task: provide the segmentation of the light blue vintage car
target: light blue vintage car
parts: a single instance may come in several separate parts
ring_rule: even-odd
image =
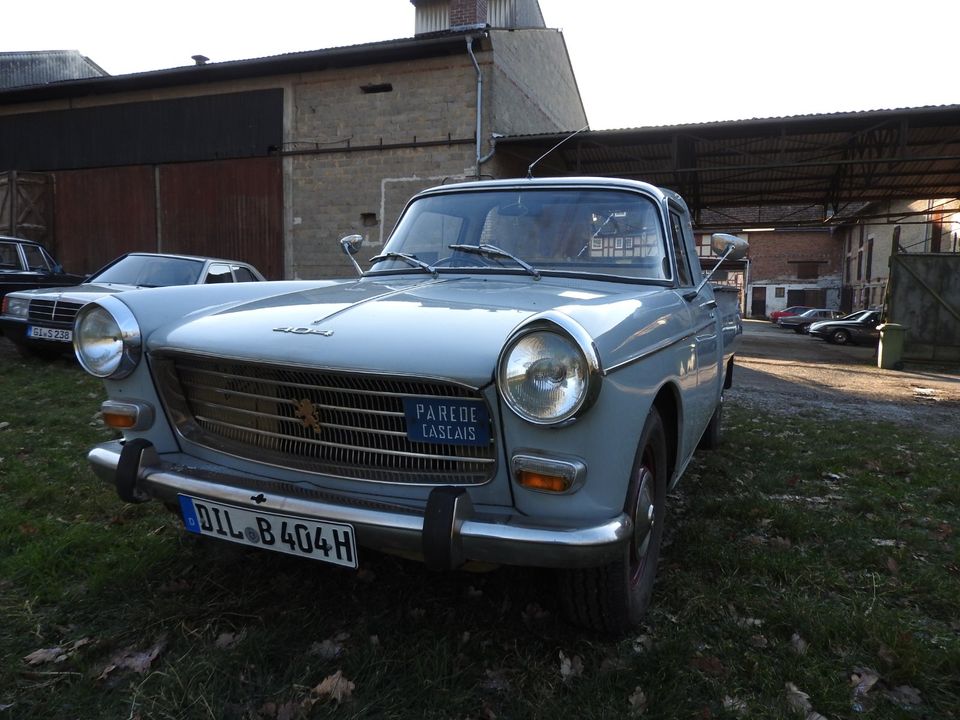
[[[699,270],[688,210],[679,195],[643,183],[598,177],[461,183],[434,188],[414,196],[370,269],[350,279],[155,289],[103,298],[82,308],[75,325],[75,352],[86,371],[104,379],[108,394],[102,415],[125,439],[99,445],[88,453],[93,469],[129,503],[158,498],[182,518],[189,532],[354,568],[362,565],[367,548],[421,559],[434,568],[451,569],[477,563],[558,568],[561,602],[571,620],[599,629],[621,632],[638,622],[649,601],[660,548],[667,490],[680,478],[698,444],[715,445],[719,438],[723,391],[732,377],[733,343],[740,326],[738,306],[715,293]],[[734,258],[746,252],[743,240],[717,235],[713,250]],[[359,235],[341,241],[351,257],[362,245]]]

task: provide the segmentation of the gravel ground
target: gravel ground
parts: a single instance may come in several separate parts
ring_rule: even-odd
[[[820,412],[872,421],[904,422],[923,426],[942,433],[960,436],[960,368],[929,370],[922,368],[910,368],[900,371],[880,369],[876,367],[876,347],[835,346],[818,339],[783,330],[766,321],[746,321],[736,364],[734,384],[727,397],[731,403],[784,414]]]

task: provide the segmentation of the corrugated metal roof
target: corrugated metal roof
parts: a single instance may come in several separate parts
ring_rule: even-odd
[[[109,76],[106,72],[95,63],[75,50],[0,52],[0,89],[5,89],[46,84],[88,78]]]
[[[218,62],[115,76],[83,78],[51,85],[0,89],[0,104],[16,104],[74,97],[80,94],[93,95],[239,80],[374,64],[382,64],[427,58],[460,55],[465,53],[465,38],[472,35],[475,49],[479,49],[483,41],[476,30],[440,32],[429,37],[402,39],[300,52],[245,60]]]
[[[535,175],[601,175],[640,179],[678,191],[702,221],[709,217],[719,223],[724,215],[734,218],[727,226],[743,226],[744,211],[766,225],[779,220],[792,226],[841,221],[852,207],[868,202],[904,198],[960,198],[960,105],[735,121],[579,133],[548,154],[535,169]],[[498,140],[498,152],[533,160],[569,136],[556,134],[508,137]]]

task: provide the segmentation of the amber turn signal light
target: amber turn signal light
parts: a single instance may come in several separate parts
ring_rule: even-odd
[[[570,479],[562,477],[542,474],[528,470],[523,470],[518,473],[517,480],[521,486],[531,489],[560,493],[565,492],[571,487]]]

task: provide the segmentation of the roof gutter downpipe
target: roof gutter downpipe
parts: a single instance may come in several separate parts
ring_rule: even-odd
[[[480,178],[481,152],[482,112],[482,108],[483,78],[481,69],[472,49],[473,36],[469,34],[466,38],[466,43],[467,51],[473,63],[477,76],[476,105],[476,146],[475,179]]]

